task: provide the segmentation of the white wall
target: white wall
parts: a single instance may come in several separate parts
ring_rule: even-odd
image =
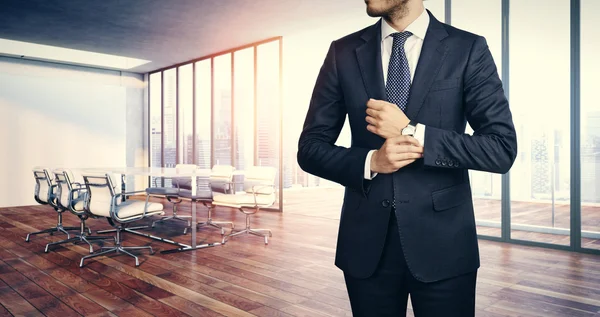
[[[78,168],[78,167],[145,166],[144,133],[144,81],[142,75],[31,61],[0,57],[0,207],[37,204],[33,199],[34,181],[31,170],[35,166]]]

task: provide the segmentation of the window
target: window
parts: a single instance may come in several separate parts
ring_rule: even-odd
[[[150,153],[151,166],[174,167],[177,163],[196,164],[199,168],[209,170],[215,165],[234,165],[237,170],[244,170],[253,165],[279,166],[281,96],[280,91],[280,48],[281,39],[277,38],[248,46],[215,56],[211,56],[162,71],[150,73],[150,128],[151,132]],[[209,190],[208,177],[198,178],[198,190]],[[153,181],[153,186],[171,186],[171,180],[165,179],[163,183]]]
[[[176,163],[176,136],[177,129],[176,114],[177,106],[176,104],[177,100],[176,69],[171,69],[164,72],[163,121],[164,134],[163,138],[164,144],[164,167],[174,167]]]
[[[600,49],[598,41],[600,37],[600,22],[597,17],[597,12],[600,12],[600,3],[596,0],[581,0],[581,131],[581,192],[581,213],[582,235],[581,247],[586,248],[600,249],[598,242],[600,235],[599,211],[600,195],[600,97],[597,92],[597,75],[600,71],[600,61],[597,56]]]
[[[200,169],[212,169],[211,154],[211,130],[211,116],[212,112],[211,107],[212,94],[211,73],[211,59],[205,59],[195,64],[196,87],[195,86],[196,110],[196,164]],[[198,180],[198,189],[208,189],[208,184],[206,180]]]
[[[193,137],[193,74],[192,63],[179,68],[178,79],[178,98],[179,102],[178,115],[179,118],[178,123],[179,128],[178,131],[178,149],[179,153],[178,158],[179,159],[178,163],[189,164],[193,164]]]
[[[256,149],[258,160],[255,165],[279,167],[280,110],[279,81],[279,41],[275,41],[258,46],[257,51],[257,125],[256,129],[257,137]]]
[[[428,0],[423,2],[427,10],[428,9],[433,14],[435,18],[441,22],[445,22],[445,0]]]
[[[235,128],[234,133],[235,167],[241,170],[254,165],[254,122],[255,118],[254,111],[254,46],[246,49],[234,52],[234,104]]]
[[[151,74],[149,80],[150,98],[149,102],[150,112],[150,125],[149,123],[150,131],[149,135],[150,163],[151,167],[162,167],[162,101],[161,103],[162,95],[162,73],[159,72]],[[153,177],[151,181],[151,186],[155,186],[157,185]]]
[[[510,1],[510,95],[511,107],[519,144],[518,155],[510,173],[511,201],[511,238],[565,245],[570,245],[570,54],[570,2],[562,0],[547,0],[541,7],[537,1]]]
[[[497,71],[501,77],[502,62],[501,48],[502,21],[501,16],[502,12],[501,1],[493,0],[452,0],[452,25],[456,27],[485,37],[497,67]],[[472,190],[475,213],[478,226],[478,234],[501,237],[501,175],[478,171],[469,171],[470,181]],[[467,126],[467,133],[473,134],[472,128]]]
[[[232,54],[225,54],[214,58],[214,80],[213,95],[214,105],[213,124],[214,160],[214,164],[221,165],[231,165],[232,161],[232,152],[231,148],[232,144],[232,115],[231,72]]]

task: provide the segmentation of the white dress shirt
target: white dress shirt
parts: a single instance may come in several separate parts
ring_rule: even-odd
[[[406,41],[404,46],[405,54],[407,58],[411,76],[411,83],[413,81],[417,65],[421,52],[424,40],[429,24],[430,17],[425,9],[415,21],[406,27],[404,31],[410,31],[412,34]],[[382,67],[384,79],[384,84],[387,83],[387,77],[389,62],[391,56],[393,43],[393,38],[391,34],[399,32],[382,19],[381,24],[381,36],[382,40],[381,45],[382,63]],[[364,179],[373,179],[378,173],[372,173],[370,166],[371,158],[375,150],[370,150],[367,156],[365,164],[364,175]],[[421,124],[417,124],[414,137],[418,140],[421,145],[424,145],[425,126]]]

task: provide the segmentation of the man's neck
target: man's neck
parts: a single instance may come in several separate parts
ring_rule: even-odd
[[[384,17],[387,23],[396,30],[400,32],[404,31],[406,27],[416,20],[421,14],[425,9],[422,1],[418,0],[416,1],[409,1],[405,10],[405,12],[399,12],[390,16]]]

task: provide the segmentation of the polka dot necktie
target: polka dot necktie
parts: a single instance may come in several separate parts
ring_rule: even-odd
[[[410,71],[407,58],[405,53],[404,46],[406,41],[413,33],[406,31],[404,32],[398,32],[391,35],[393,38],[392,52],[390,58],[388,69],[388,73],[386,85],[387,101],[396,105],[403,111],[405,111],[410,89],[411,81]],[[396,206],[395,195],[392,201],[392,210],[396,210]]]
[[[405,42],[412,34],[410,31],[392,33],[393,41],[392,52],[390,58],[388,69],[388,73],[386,85],[386,90],[388,102],[395,104],[403,111],[405,111],[409,94],[411,82],[411,76],[407,58],[405,53],[404,46]]]

